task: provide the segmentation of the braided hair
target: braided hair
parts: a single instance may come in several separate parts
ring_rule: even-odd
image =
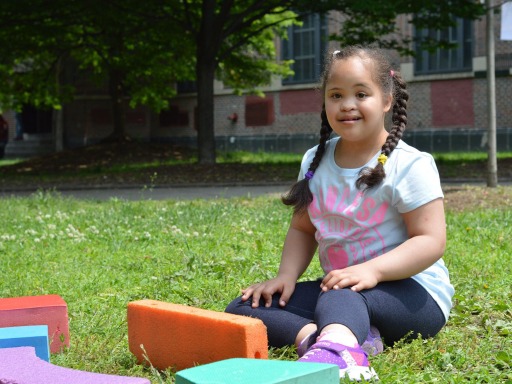
[[[313,197],[309,187],[309,180],[313,177],[314,173],[318,167],[325,152],[327,140],[328,141],[333,130],[332,129],[328,122],[324,104],[322,108],[321,117],[321,124],[319,144],[304,179],[297,182],[292,186],[289,192],[282,197],[283,204],[294,206],[294,213],[302,213],[312,201]]]
[[[387,138],[381,149],[381,155],[376,167],[362,169],[356,182],[356,188],[366,191],[380,184],[385,177],[384,164],[402,137],[407,123],[407,116],[406,109],[409,96],[406,88],[406,84],[399,73],[393,71],[389,62],[379,49],[359,46],[348,46],[341,50],[327,54],[323,73],[321,79],[321,89],[325,95],[325,89],[333,63],[338,60],[343,60],[356,56],[369,61],[372,65],[372,76],[374,80],[381,88],[383,95],[389,94],[393,95],[392,125]],[[282,197],[283,203],[294,207],[294,213],[299,214],[303,213],[311,203],[313,199],[309,184],[325,153],[326,145],[333,130],[328,121],[325,109],[325,104],[323,104],[321,115],[321,124],[319,145],[306,173],[305,178],[295,183],[287,194]]]

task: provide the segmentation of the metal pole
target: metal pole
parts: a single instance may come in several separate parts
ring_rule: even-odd
[[[494,32],[494,13],[493,4],[494,0],[486,0],[487,13],[486,17],[487,31],[487,72],[488,94],[488,142],[487,187],[497,187],[498,182],[497,171],[497,160],[496,137],[496,97],[495,90],[496,86],[495,81],[495,55]]]

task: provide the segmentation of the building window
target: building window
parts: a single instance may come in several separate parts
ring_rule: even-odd
[[[416,30],[416,36],[418,40],[426,38],[437,41],[446,41],[452,44],[456,44],[455,48],[446,49],[438,48],[433,52],[416,47],[415,73],[419,75],[424,74],[429,74],[468,71],[472,70],[473,42],[473,30],[472,21],[458,18],[456,18],[456,25],[439,30],[428,29]]]
[[[328,39],[326,17],[323,15],[314,14],[304,17],[302,26],[293,26],[288,28],[288,39],[282,39],[282,56],[284,60],[294,60],[292,67],[295,74],[291,77],[282,80],[282,84],[293,84],[317,82],[321,73],[323,57]]]

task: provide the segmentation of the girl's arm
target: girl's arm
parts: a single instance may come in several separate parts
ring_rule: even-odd
[[[299,215],[295,214],[292,218],[285,240],[279,270],[277,276],[273,279],[261,283],[255,284],[243,290],[242,300],[247,300],[252,296],[252,306],[257,308],[262,297],[265,302],[265,306],[270,307],[272,300],[272,295],[277,292],[281,292],[280,303],[281,306],[286,305],[295,288],[296,281],[305,271],[309,265],[315,253],[317,247],[317,243],[314,236],[315,232],[315,228],[311,222],[308,213]]]
[[[317,247],[317,243],[314,236],[316,230],[311,221],[308,214],[293,215],[284,243],[282,257],[279,269],[278,276],[282,276],[292,278],[296,281],[306,270],[310,263],[315,253]]]
[[[409,239],[394,249],[369,261],[340,270],[333,271],[326,275],[322,283],[323,290],[344,288],[349,286],[355,291],[372,288],[379,282],[397,280],[408,278],[424,270],[429,267],[442,257],[446,243],[446,227],[443,200],[437,199],[412,211],[402,215],[409,235]]]

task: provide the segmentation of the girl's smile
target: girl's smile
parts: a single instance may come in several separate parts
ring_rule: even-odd
[[[354,123],[361,120],[361,117],[357,116],[344,116],[339,119],[339,121],[347,124]]]

